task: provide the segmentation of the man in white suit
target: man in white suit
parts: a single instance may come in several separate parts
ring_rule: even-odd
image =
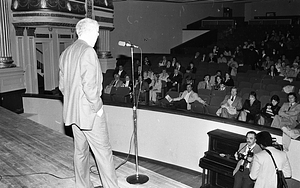
[[[277,188],[277,178],[275,166],[269,153],[265,150],[269,150],[271,153],[279,170],[282,170],[283,173],[286,178],[290,178],[292,175],[291,167],[286,153],[277,149],[272,146],[272,138],[269,132],[265,131],[261,131],[263,132],[258,133],[256,137],[257,141],[255,142],[264,150],[254,155],[254,158],[252,162],[252,166],[250,170],[250,175],[249,175],[251,179],[256,180],[254,188]]]
[[[101,178],[103,188],[118,188],[117,178],[114,166],[111,148],[108,136],[108,132],[105,115],[103,109],[103,104],[100,97],[102,92],[102,83],[103,79],[100,64],[96,53],[93,47],[97,40],[99,33],[99,24],[94,20],[88,18],[84,18],[77,23],[76,28],[78,39],[61,54],[59,62],[59,66],[60,70],[59,75],[59,88],[64,96],[63,101],[63,118],[66,126],[72,126],[74,138],[74,156],[75,188],[92,188],[94,187],[90,178],[90,174],[89,170],[90,166],[90,147],[95,157],[99,173]]]

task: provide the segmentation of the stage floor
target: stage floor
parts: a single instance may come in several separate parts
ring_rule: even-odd
[[[74,188],[73,157],[73,140],[72,138],[41,125],[12,112],[0,107],[0,188]],[[126,180],[127,177],[136,173],[135,164],[128,162],[117,170],[117,174],[120,188],[167,188],[188,188],[188,186],[139,166],[139,174],[147,175],[150,179],[147,183],[140,185],[129,184]],[[98,175],[90,174],[95,187],[101,185]],[[117,166],[123,162],[123,160],[114,156],[115,165]],[[94,165],[94,160],[91,160],[91,166]]]

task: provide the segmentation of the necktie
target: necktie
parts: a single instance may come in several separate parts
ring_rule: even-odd
[[[235,100],[234,99],[233,95],[231,98],[231,101]]]

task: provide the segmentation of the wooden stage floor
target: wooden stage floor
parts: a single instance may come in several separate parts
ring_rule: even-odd
[[[74,188],[73,158],[73,140],[72,138],[41,125],[0,107],[0,188]],[[120,188],[188,188],[188,186],[144,168],[139,167],[139,173],[149,176],[149,181],[141,185],[133,185],[126,182],[127,177],[136,173],[135,164],[128,162],[117,170],[117,174]],[[101,185],[98,175],[90,174],[95,187]],[[114,156],[114,160],[116,166],[122,163],[121,159]],[[94,165],[94,160],[92,160],[91,165]]]

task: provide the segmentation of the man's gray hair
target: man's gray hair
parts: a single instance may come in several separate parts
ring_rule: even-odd
[[[80,36],[84,33],[97,30],[99,27],[99,25],[97,21],[90,18],[83,18],[85,19],[81,19],[76,25],[76,32],[78,36]]]

